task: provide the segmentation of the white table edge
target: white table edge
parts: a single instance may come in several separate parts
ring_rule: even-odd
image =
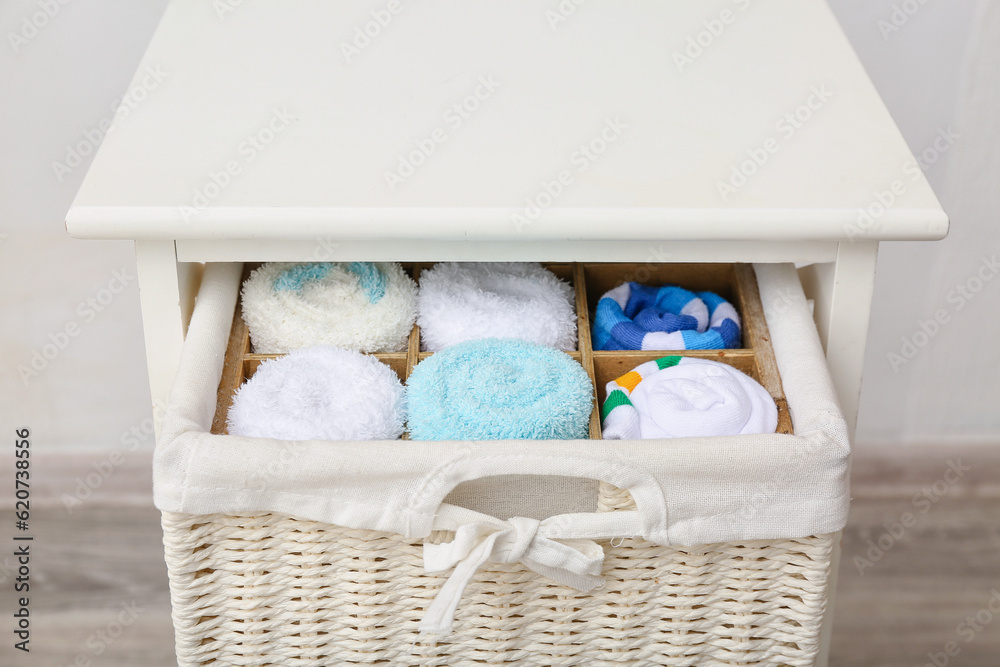
[[[345,241],[394,239],[512,241],[562,240],[769,241],[941,240],[949,231],[949,219],[941,208],[890,208],[874,218],[860,209],[719,209],[613,208],[546,208],[536,219],[516,218],[523,212],[508,208],[390,208],[214,207],[192,214],[179,207],[123,207],[73,206],[66,216],[66,229],[75,238],[152,240],[189,239],[209,240],[271,238],[305,240],[330,237]]]

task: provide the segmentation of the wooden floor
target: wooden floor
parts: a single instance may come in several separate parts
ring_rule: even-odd
[[[831,665],[847,667],[923,667],[934,653],[942,666],[947,647],[959,652],[946,663],[955,667],[995,667],[1000,664],[1000,615],[994,620],[987,604],[995,593],[994,609],[1000,608],[1000,446],[943,449],[863,449],[855,455],[852,513],[845,533],[836,609]],[[157,667],[173,665],[169,601],[158,517],[149,500],[149,453],[132,452],[83,504],[66,509],[67,496],[105,455],[95,452],[39,456],[33,459],[34,491],[32,521],[31,654],[12,650],[11,631],[13,550],[4,547],[0,556],[2,606],[0,666],[90,664],[96,667]],[[10,544],[11,511],[0,512],[4,543]],[[908,511],[914,519],[902,533],[894,525]],[[980,613],[980,625],[959,627],[967,617]],[[9,497],[1,496],[3,509],[13,507]],[[884,554],[872,549],[881,538]],[[884,537],[887,522],[895,536]],[[119,621],[127,621],[119,635]],[[10,470],[0,466],[5,479]]]

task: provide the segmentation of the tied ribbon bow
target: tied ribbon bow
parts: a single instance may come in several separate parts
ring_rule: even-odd
[[[603,583],[601,573],[604,557],[603,547],[588,539],[568,539],[556,540],[546,536],[547,526],[535,519],[515,517],[505,521],[467,523],[459,527],[453,541],[445,544],[424,544],[424,571],[435,573],[456,567],[428,609],[420,625],[420,632],[428,634],[444,634],[451,631],[456,611],[464,590],[480,567],[488,561],[507,564],[519,562],[530,569],[559,583],[587,593]]]

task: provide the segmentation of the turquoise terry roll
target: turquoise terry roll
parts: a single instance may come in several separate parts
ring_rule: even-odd
[[[579,363],[562,351],[518,339],[479,339],[456,344],[436,353],[417,364],[407,380],[409,434],[412,440],[583,439],[587,438],[593,397],[593,388],[589,376]]]

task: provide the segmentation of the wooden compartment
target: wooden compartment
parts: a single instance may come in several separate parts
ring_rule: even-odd
[[[584,303],[591,312],[603,294],[626,281],[632,281],[652,285],[675,284],[692,291],[713,291],[734,305],[741,319],[742,347],[722,350],[630,350],[610,351],[590,350],[593,376],[596,382],[598,403],[602,405],[606,395],[606,384],[643,363],[665,356],[674,355],[710,359],[731,365],[761,383],[776,402],[778,409],[778,433],[792,433],[792,425],[765,319],[753,267],[748,264],[683,264],[584,263],[578,283],[586,292]],[[591,438],[600,437],[592,431]]]
[[[591,414],[589,430],[591,439],[601,439],[600,406],[604,401],[606,384],[642,363],[670,354],[710,359],[731,365],[761,383],[775,400],[778,407],[778,433],[792,433],[792,424],[770,340],[753,269],[746,264],[546,263],[546,268],[573,285],[578,323],[578,349],[568,354],[585,368],[594,384],[596,398]],[[673,283],[694,291],[713,291],[733,303],[740,315],[743,347],[729,350],[597,351],[592,349],[590,333],[590,314],[603,294],[626,280],[655,285]],[[252,353],[248,330],[242,318],[242,305],[237,301],[211,433],[226,434],[226,416],[236,391],[256,370],[261,362],[281,355]],[[406,351],[373,355],[392,368],[404,383],[415,364],[434,353],[420,351],[420,327],[413,326]],[[414,263],[403,266],[418,283],[422,264]],[[246,265],[244,274],[245,279],[256,265]]]

